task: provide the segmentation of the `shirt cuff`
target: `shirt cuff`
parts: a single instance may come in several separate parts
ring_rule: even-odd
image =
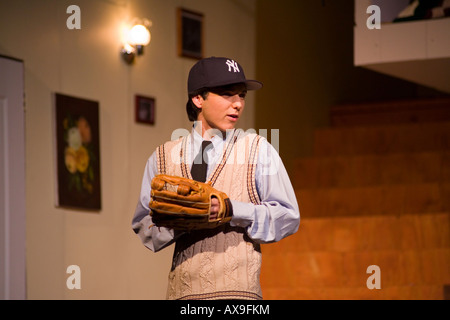
[[[233,215],[229,225],[233,226],[246,227],[250,225],[253,221],[254,211],[254,206],[252,203],[248,203],[232,200],[231,201],[233,209]]]

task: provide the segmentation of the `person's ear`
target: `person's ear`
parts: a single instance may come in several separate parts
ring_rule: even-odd
[[[194,104],[196,107],[201,109],[204,101],[203,97],[200,95],[198,95],[191,98],[191,99]]]

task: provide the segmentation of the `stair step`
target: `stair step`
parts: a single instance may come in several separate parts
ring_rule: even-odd
[[[432,99],[412,99],[364,103],[360,104],[344,104],[330,107],[331,126],[373,125],[401,123],[433,122],[440,121],[450,121],[450,98],[434,98]]]
[[[421,250],[450,248],[450,212],[440,212],[431,214],[410,214],[398,216],[338,217],[314,218],[302,218],[299,232],[283,240],[282,242],[263,246],[264,255],[271,256],[280,252],[285,253],[334,252],[361,252],[391,250]]]
[[[395,125],[363,126],[335,128],[322,128],[315,131],[314,156],[321,156],[379,154],[409,152],[422,152],[431,151],[450,150],[450,122],[437,122],[435,123],[401,124]]]
[[[370,290],[366,287],[321,287],[317,288],[311,287],[295,287],[273,288],[268,288],[264,290],[264,299],[269,300],[357,300],[443,300],[443,292],[442,285],[429,285],[413,286],[409,285],[407,286],[383,287],[379,290]]]
[[[345,188],[315,188],[297,189],[295,190],[300,209],[301,216],[307,218],[345,216],[393,215],[399,215],[415,213],[423,213],[450,212],[450,183],[421,183],[419,184],[409,184],[387,185]]]
[[[264,256],[261,277],[265,299],[415,299],[443,299],[443,283],[450,283],[450,217],[450,212],[424,215],[386,216],[367,217],[303,219],[299,232],[277,243],[262,246]],[[381,290],[369,290],[366,285],[366,281],[369,276],[366,272],[369,265],[376,265],[380,267],[381,275]],[[271,270],[277,270],[277,277],[272,277]]]
[[[340,187],[368,186],[372,185],[402,183],[420,183],[446,181],[450,181],[450,151],[437,151],[433,152],[396,153],[379,155],[365,155],[322,157],[307,157],[297,159],[294,164],[293,184],[295,188]]]
[[[315,252],[298,254],[292,253],[281,253],[275,255],[278,259],[271,260],[272,265],[263,262],[261,280],[266,288],[275,287],[308,287],[312,288],[325,287],[363,287],[367,289],[366,282],[368,277],[367,268],[372,265],[380,267],[381,288],[402,286],[441,285],[450,282],[450,248],[446,249],[433,249],[418,251],[414,250],[406,251],[389,250],[385,251],[337,253],[333,252]],[[265,274],[265,268],[277,271],[277,278],[270,277]]]

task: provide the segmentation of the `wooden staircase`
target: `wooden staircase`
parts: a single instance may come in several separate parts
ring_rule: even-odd
[[[313,157],[297,159],[292,177],[300,207],[301,219],[299,232],[277,243],[263,246],[263,262],[261,282],[265,299],[446,299],[450,282],[450,100],[441,101],[436,112],[436,100],[411,102],[411,109],[407,107],[408,102],[371,104],[367,110],[362,106],[339,107],[332,109],[332,127],[317,130],[315,136],[315,148]],[[380,266],[381,289],[368,289],[366,282],[371,273],[366,272],[370,265]]]

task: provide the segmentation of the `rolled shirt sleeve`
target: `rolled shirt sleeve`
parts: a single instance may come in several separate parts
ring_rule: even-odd
[[[151,190],[151,182],[153,178],[157,173],[156,164],[156,153],[154,152],[148,160],[146,164],[142,181],[141,190],[139,198],[132,221],[132,228],[146,247],[155,252],[159,251],[172,244],[183,232],[176,231],[167,228],[154,226],[149,212],[150,211],[149,206]]]
[[[277,151],[270,145],[266,139],[261,139],[261,144],[256,171],[256,183],[257,189],[260,199],[260,204],[247,203],[236,201],[232,201],[233,209],[233,217],[230,223],[233,226],[240,226],[246,228],[248,235],[254,240],[260,243],[269,243],[278,241],[294,233],[298,230],[300,221],[300,214],[298,204],[295,193],[286,170],[281,160]]]

